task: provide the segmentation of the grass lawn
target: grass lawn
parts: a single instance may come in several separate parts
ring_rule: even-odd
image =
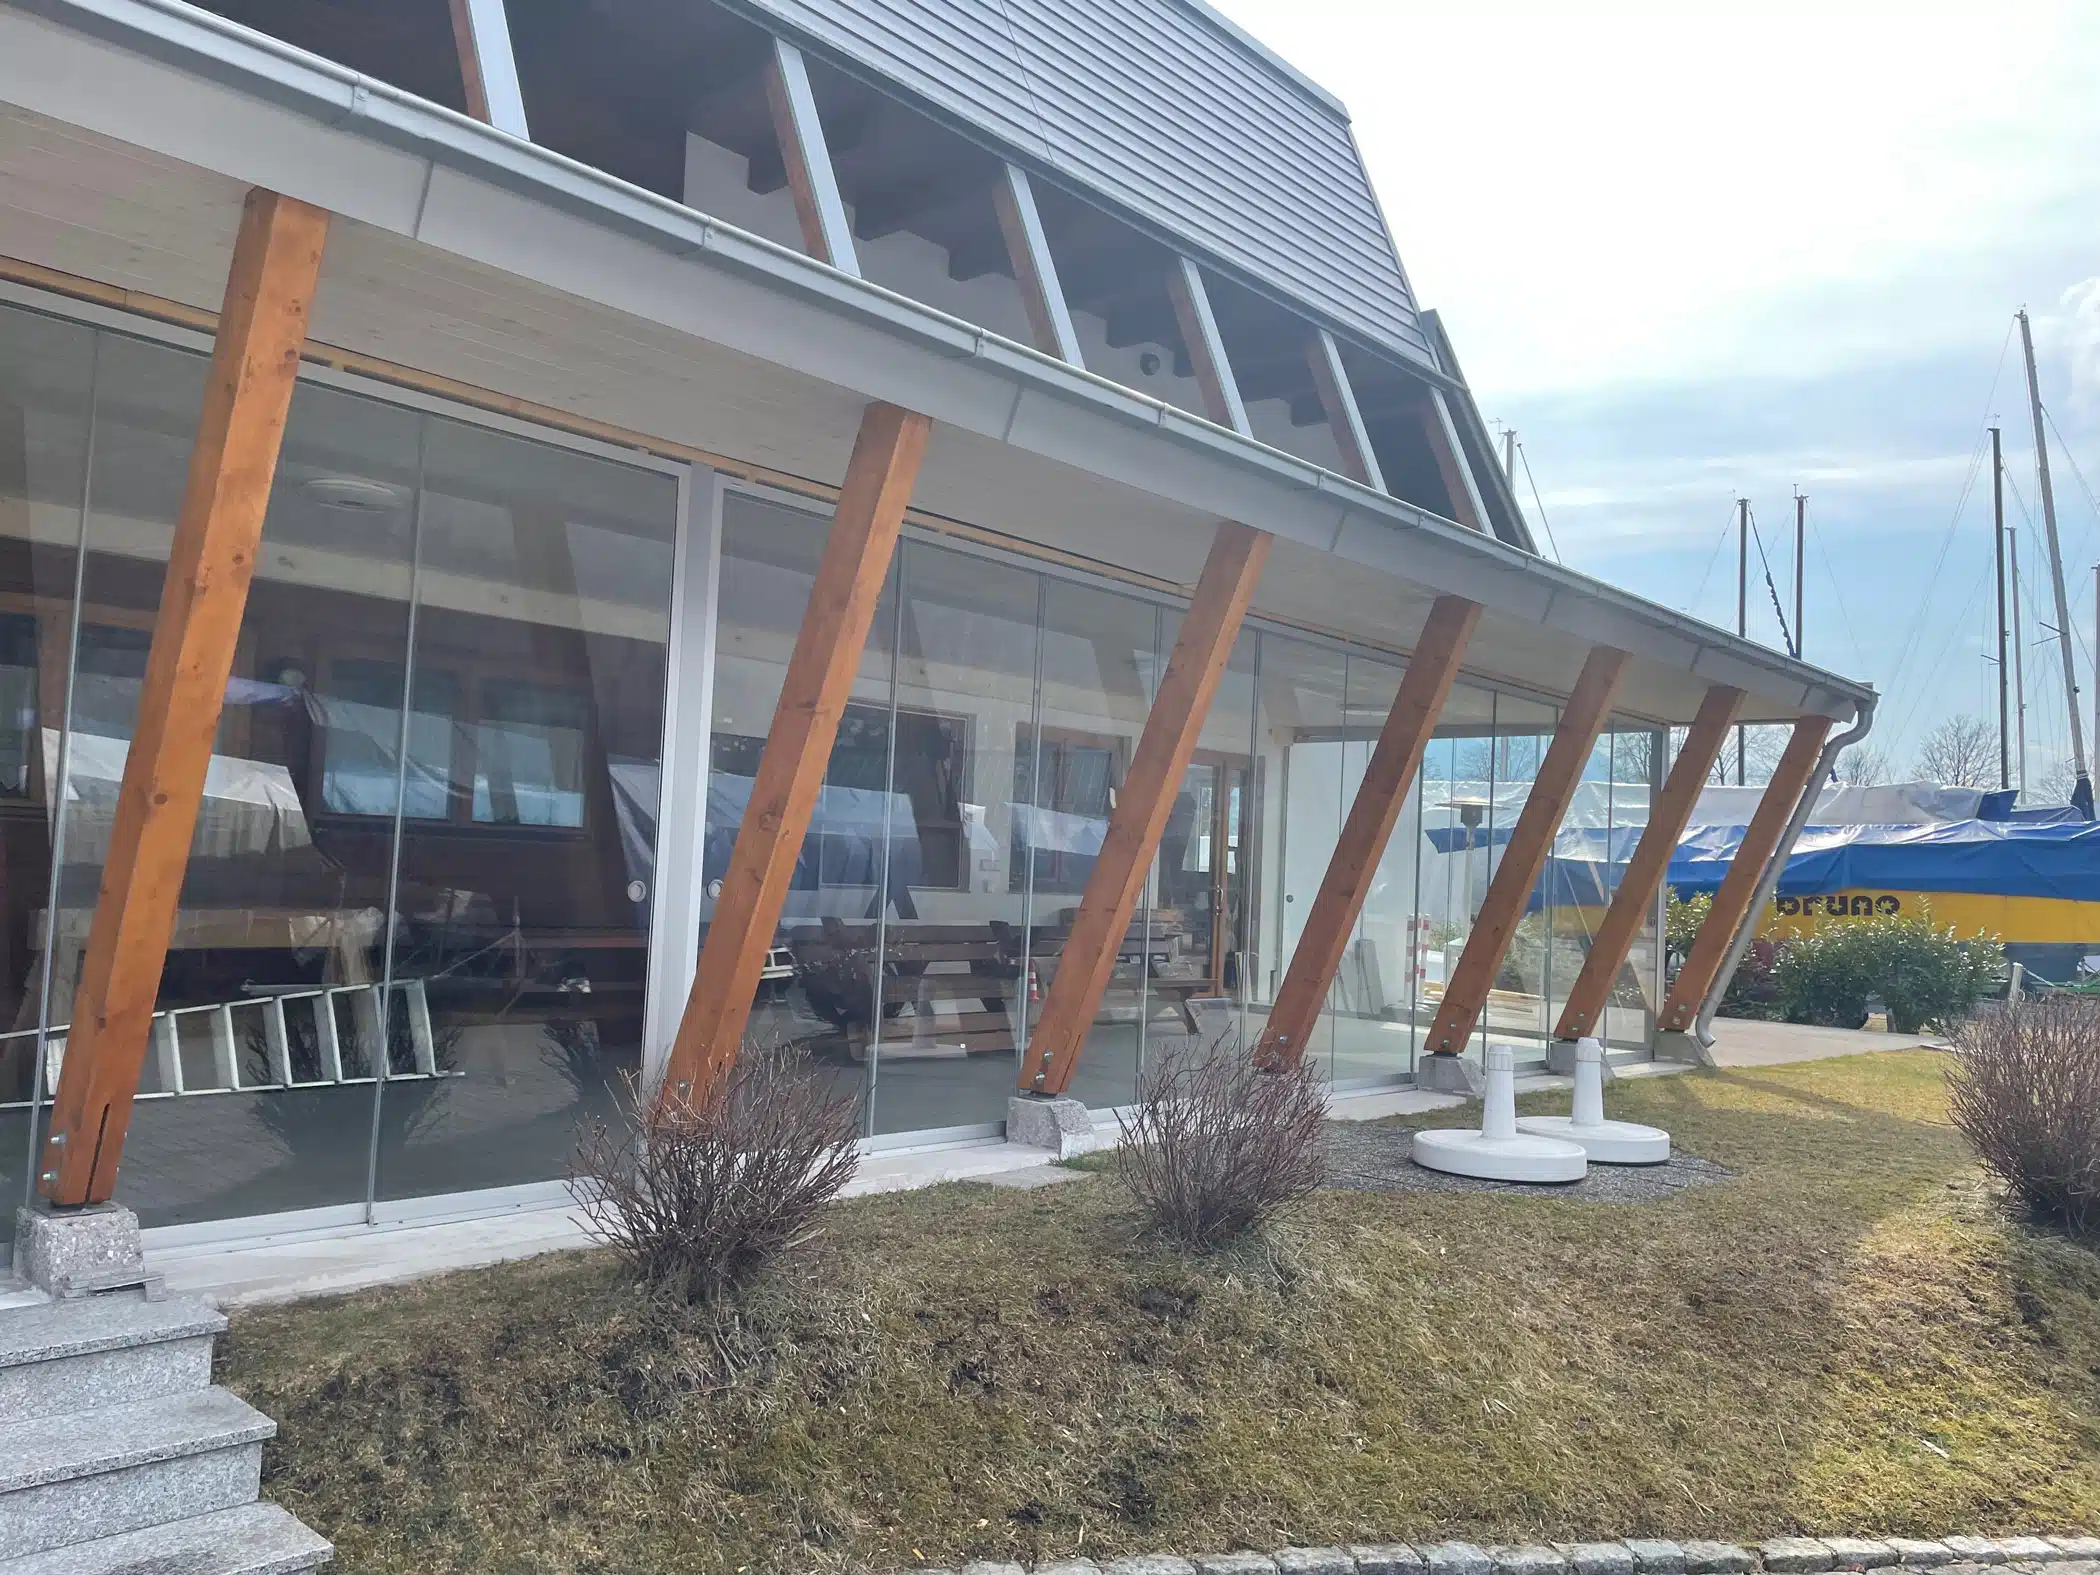
[[[1622,1082],[1607,1094],[1613,1113],[1668,1125],[1682,1148],[1734,1170],[1737,1179],[1646,1205],[1608,1205],[1534,1196],[1322,1193],[1259,1249],[1194,1261],[1141,1238],[1112,1176],[1025,1193],[964,1184],[842,1203],[821,1240],[732,1315],[666,1310],[623,1285],[603,1254],[574,1254],[233,1318],[220,1379],[280,1421],[264,1488],[338,1543],[346,1572],[795,1570],[1348,1541],[2089,1529],[2100,1521],[2100,1255],[2007,1223],[1945,1120],[1941,1056],[1921,1051]]]

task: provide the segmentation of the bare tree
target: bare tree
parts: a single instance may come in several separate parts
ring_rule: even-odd
[[[1991,787],[1997,780],[1997,735],[1994,727],[1983,719],[1965,712],[1944,719],[1924,736],[1919,747],[1915,770],[1921,779],[1949,786]]]
[[[2033,780],[2030,798],[2036,804],[2069,804],[2076,784],[2076,773],[2073,763],[2068,759],[2059,759]]]
[[[1861,744],[1848,747],[1839,758],[1836,770],[1836,777],[1845,784],[1855,786],[1876,786],[1888,783],[1893,773],[1892,761],[1887,751],[1877,746]]]

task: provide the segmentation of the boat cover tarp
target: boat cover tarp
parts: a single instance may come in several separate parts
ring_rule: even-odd
[[[2045,824],[1968,820],[1936,824],[1813,826],[1805,828],[1778,882],[1780,895],[1826,894],[1843,890],[1946,892],[2100,901],[2100,823]],[[1573,829],[1559,836],[1543,888],[1556,903],[1593,904],[1606,899],[1631,855],[1640,831],[1631,828]],[[1666,876],[1681,897],[1717,890],[1744,835],[1741,826],[1691,827],[1674,852]]]

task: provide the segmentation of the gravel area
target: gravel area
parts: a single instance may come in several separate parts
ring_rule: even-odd
[[[1592,1165],[1583,1181],[1553,1187],[1472,1179],[1428,1170],[1413,1163],[1410,1154],[1413,1130],[1351,1122],[1328,1123],[1324,1137],[1331,1187],[1378,1192],[1518,1192],[1551,1195],[1598,1203],[1643,1203],[1673,1196],[1686,1189],[1730,1180],[1732,1172],[1708,1161],[1678,1152],[1662,1165],[1637,1167]]]

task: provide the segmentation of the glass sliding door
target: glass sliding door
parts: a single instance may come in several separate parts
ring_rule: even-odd
[[[386,1051],[371,1058],[380,1069],[376,1194],[381,1200],[554,1180],[564,1175],[579,1117],[602,1110],[640,1063],[656,841],[677,505],[675,477],[432,416],[422,420],[413,635],[407,646],[408,717],[399,718],[402,682],[380,651],[344,640],[322,655],[318,676],[332,716],[321,800],[349,835],[399,847],[387,880],[393,921],[381,964]],[[376,745],[358,695],[393,693],[395,749]],[[380,787],[390,764],[398,787]]]
[[[1003,1121],[1036,993],[1027,931],[1026,850],[1038,842],[1027,791],[1033,772],[1039,579],[1034,572],[914,540],[900,547],[901,609],[889,792],[890,892],[881,950],[883,1022],[873,1057],[873,1130],[879,1134]]]
[[[0,1258],[12,1235],[14,1210],[33,1193],[37,1110],[49,1093],[45,998],[49,977],[48,923],[59,807],[64,799],[64,717],[91,426],[96,335],[85,328],[19,310],[0,307],[0,1188]]]
[[[420,419],[411,412],[304,382],[296,388],[200,808],[116,1193],[148,1226],[359,1202],[365,1198],[372,1095],[377,1066],[393,784],[353,763],[349,791],[371,803],[378,832],[338,834],[325,809],[328,763],[339,733],[389,735],[397,726],[408,627]],[[137,714],[146,662],[198,417],[206,364],[201,355],[107,334],[102,342],[71,713],[60,882],[51,925],[54,1020],[77,984]],[[323,680],[331,655],[351,649],[394,674],[392,684],[367,677],[354,718],[332,719]]]
[[[1251,1038],[1259,1039],[1270,1006],[1294,958],[1301,933],[1324,882],[1355,785],[1349,779],[1352,737],[1346,711],[1347,659],[1342,652],[1264,632],[1261,639],[1254,756],[1261,779],[1275,786],[1260,799],[1259,844],[1272,851],[1256,871],[1254,951],[1259,959],[1248,978]],[[1346,995],[1349,964],[1345,959],[1342,979],[1330,988],[1328,1006],[1301,1052],[1324,1077],[1331,1072],[1338,999]]]
[[[1336,988],[1335,1078],[1339,1083],[1404,1075],[1411,1071],[1418,1035],[1415,1022],[1427,935],[1418,906],[1423,772],[1418,770],[1403,801],[1373,876]],[[1343,786],[1351,803],[1359,791],[1372,751],[1396,697],[1403,672],[1397,665],[1353,654],[1348,658]]]
[[[1019,850],[1033,860],[1019,874],[1029,900],[1030,968],[1044,993],[1050,986],[1154,697],[1165,658],[1162,610],[1152,604],[1102,589],[1052,578],[1043,586],[1038,720],[1017,738],[1016,757],[1026,756],[1034,812],[1022,818],[1028,840]],[[1119,944],[1114,972],[1092,1025],[1069,1093],[1097,1110],[1130,1103],[1150,1014],[1175,1014],[1201,981],[1192,977],[1204,967],[1179,921],[1154,925],[1154,894],[1147,892]]]
[[[1169,811],[1155,862],[1155,898],[1149,944],[1171,950],[1173,974],[1153,965],[1162,982],[1160,1011],[1146,1016],[1159,1033],[1193,1035],[1206,1043],[1231,1034],[1252,1048],[1246,1012],[1262,953],[1253,922],[1252,895],[1258,882],[1259,855],[1258,816],[1263,784],[1253,749],[1262,636],[1250,629],[1239,637],[1220,678],[1193,757]],[[1161,649],[1170,652],[1179,630],[1179,614],[1166,616]]]

